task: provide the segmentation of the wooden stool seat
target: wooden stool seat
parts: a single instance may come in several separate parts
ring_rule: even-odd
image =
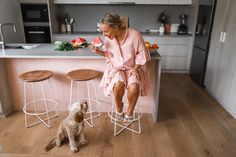
[[[68,78],[74,81],[86,81],[94,79],[98,77],[99,75],[99,71],[88,69],[78,69],[80,70],[76,70],[68,72],[66,75]]]
[[[25,82],[37,82],[46,80],[52,77],[53,76],[53,72],[46,70],[34,70],[36,71],[31,71],[23,73],[19,75],[19,78]]]

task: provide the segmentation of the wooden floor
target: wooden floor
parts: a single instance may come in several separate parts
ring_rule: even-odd
[[[48,152],[43,149],[46,143],[53,137],[60,122],[66,114],[64,114],[53,121],[51,130],[42,125],[38,125],[30,128],[24,128],[24,117],[22,112],[16,112],[6,119],[0,119],[0,155],[5,157],[14,156],[21,157],[28,153],[28,157],[35,156],[39,157],[48,156],[68,156],[91,157],[95,156],[108,157],[198,157],[236,157],[236,120],[231,116],[210,96],[207,93],[192,82],[188,75],[182,74],[162,74],[161,85],[158,123],[153,123],[152,118],[150,114],[144,114],[141,121],[142,125],[142,134],[139,135],[126,131],[116,137],[113,136],[112,126],[106,113],[102,114],[101,118],[95,120],[95,128],[89,128],[87,124],[85,130],[85,135],[89,143],[87,147],[82,147],[78,153],[71,153],[67,144],[59,148],[55,148]]]

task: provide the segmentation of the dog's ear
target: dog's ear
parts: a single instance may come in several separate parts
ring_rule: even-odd
[[[82,104],[81,102],[81,107],[85,114],[87,112],[88,106],[87,102],[83,102]]]
[[[84,114],[81,112],[76,112],[74,115],[74,120],[78,123],[82,122],[84,119]]]

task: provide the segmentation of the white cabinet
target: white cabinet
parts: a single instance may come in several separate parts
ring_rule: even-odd
[[[147,36],[144,37],[145,41],[148,41],[152,43],[157,43],[159,47],[158,52],[161,55],[162,59],[162,70],[164,70],[166,72],[181,72],[188,73],[189,69],[190,56],[191,56],[190,46],[192,38],[193,37],[160,37],[162,36],[156,37],[146,37]]]

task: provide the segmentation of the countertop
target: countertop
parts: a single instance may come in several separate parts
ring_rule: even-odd
[[[70,51],[58,51],[53,49],[55,48],[53,44],[38,44],[40,45],[36,47],[31,49],[7,49],[1,50],[0,48],[0,58],[69,58],[88,59],[104,59],[104,57],[91,52],[90,47],[84,48],[80,48],[76,50]],[[157,51],[156,53],[152,55],[152,59],[157,59],[157,60],[161,58]],[[11,44],[14,45],[16,44]],[[37,44],[32,44],[35,45]]]
[[[161,34],[157,32],[153,32],[147,31],[146,32],[142,32],[140,33],[144,36],[151,36],[166,37],[190,37],[193,35],[189,33],[187,34],[180,34],[172,32],[173,33],[167,33]],[[101,35],[101,32],[99,32],[93,31],[95,32],[89,31],[80,31],[80,32],[64,33],[59,32],[55,33],[53,33],[53,35],[62,36],[68,35],[69,36],[73,36],[82,35],[86,36],[91,35]]]

